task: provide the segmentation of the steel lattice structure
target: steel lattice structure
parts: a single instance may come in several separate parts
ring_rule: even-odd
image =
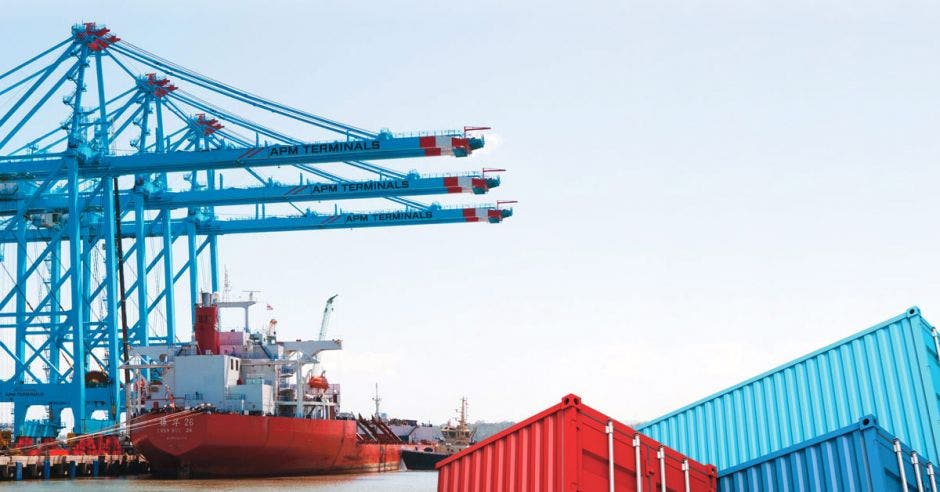
[[[12,376],[0,383],[0,401],[13,403],[16,434],[41,437],[59,429],[63,409],[71,409],[78,434],[117,424],[123,408],[121,395],[122,313],[129,344],[178,343],[176,287],[187,285],[190,300],[198,298],[200,280],[208,275],[212,291],[219,291],[218,236],[228,234],[403,225],[502,221],[513,212],[496,204],[451,209],[413,201],[412,196],[460,193],[483,194],[500,183],[485,171],[442,177],[400,172],[368,161],[437,156],[465,157],[484,145],[483,138],[470,133],[486,128],[412,135],[370,131],[297,109],[235,88],[178,65],[120,39],[103,26],[91,23],[73,26],[70,37],[0,75],[0,117],[0,244],[9,244],[2,266],[12,265],[14,285],[0,294],[0,328],[15,335],[0,339],[0,356],[13,361]],[[239,114],[231,106],[242,106],[322,135],[322,140],[300,139]],[[393,201],[399,209],[379,212],[345,212],[335,202],[376,198]],[[48,406],[49,421],[45,430],[25,420],[28,407]],[[224,186],[222,169],[251,178],[257,185]],[[290,184],[266,173],[289,167],[300,178]],[[308,202],[333,202],[333,212],[318,212],[299,206]],[[221,218],[215,207],[232,207],[243,212],[235,218]],[[185,258],[174,258],[173,244],[185,241]],[[291,214],[267,214],[267,207],[289,207]],[[60,124],[49,132],[41,129],[58,114]],[[156,310],[165,318],[162,327],[152,326]],[[63,120],[57,96],[68,108]],[[208,255],[208,269],[198,262]],[[188,93],[183,86],[206,94]]]

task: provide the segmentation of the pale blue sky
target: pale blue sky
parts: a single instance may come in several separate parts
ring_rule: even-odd
[[[450,416],[461,394],[470,397],[472,418],[521,419],[573,391],[604,412],[626,421],[650,418],[918,305],[929,319],[940,320],[940,241],[933,220],[940,210],[938,158],[940,7],[930,2],[585,2],[551,5],[518,2],[380,3],[247,2],[170,2],[4,4],[2,69],[66,37],[70,24],[87,19],[105,23],[121,38],[215,78],[294,106],[370,129],[425,130],[484,124],[495,127],[487,150],[469,158],[389,163],[391,168],[437,172],[506,167],[503,184],[488,197],[461,197],[452,203],[518,198],[517,215],[500,225],[461,225],[224,237],[221,255],[238,289],[258,289],[273,306],[287,339],[314,335],[324,298],[339,292],[332,334],[344,338],[347,350],[328,359],[328,376],[343,384],[346,409],[366,412],[377,380],[389,414],[441,421]]]

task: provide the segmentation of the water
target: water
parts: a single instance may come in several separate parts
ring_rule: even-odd
[[[167,492],[183,490],[263,491],[268,490],[282,492],[304,491],[315,492],[331,491],[344,492],[431,492],[436,490],[437,471],[402,471],[396,472],[355,475],[346,475],[225,480],[157,480],[144,477],[109,478],[92,479],[88,478],[72,480],[60,479],[47,481],[37,480],[25,480],[21,482],[6,482],[0,486],[21,487],[25,490],[36,491],[69,491],[76,490],[90,492],[130,491],[139,492]]]

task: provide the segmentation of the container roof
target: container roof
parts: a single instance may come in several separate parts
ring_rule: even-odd
[[[776,367],[728,388],[719,391],[647,422],[636,425],[636,429],[640,431],[672,417],[687,411],[702,404],[749,385],[754,382],[767,377],[838,347],[848,343],[903,320],[911,318],[919,318],[925,326],[932,327],[921,315],[920,309],[916,306],[912,306],[899,315],[889,319],[835,342],[806,355]]]

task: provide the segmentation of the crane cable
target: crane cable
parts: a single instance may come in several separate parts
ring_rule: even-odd
[[[120,304],[122,327],[122,342],[125,386],[130,384],[131,378],[130,369],[126,367],[129,362],[129,352],[128,325],[126,305],[125,274],[124,269],[123,244],[121,230],[121,215],[118,177],[113,177],[113,185],[115,221],[115,236],[114,240],[118,265],[120,300]],[[126,419],[129,428],[130,422],[130,393],[125,390],[125,411],[128,416]]]
[[[121,44],[113,46],[114,50],[126,56],[158,69],[163,70],[184,80],[194,83],[221,95],[300,121],[337,133],[348,135],[354,135],[358,138],[375,138],[376,134],[372,132],[281,104],[210,78],[195,71],[184,67],[123,40]]]

